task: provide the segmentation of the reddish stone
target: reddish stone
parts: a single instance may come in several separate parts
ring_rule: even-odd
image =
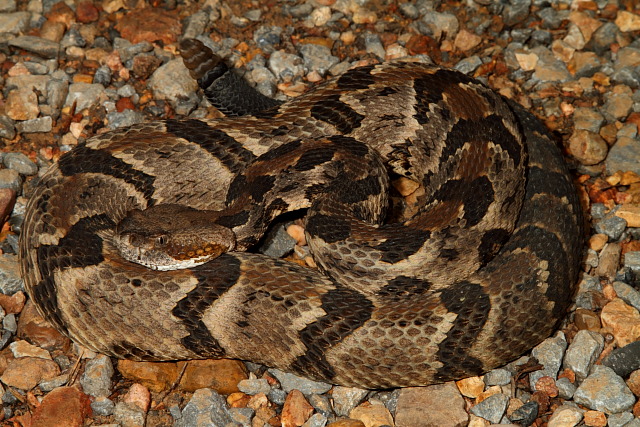
[[[120,32],[122,37],[135,44],[143,41],[154,42],[159,40],[166,44],[176,43],[177,35],[182,33],[181,23],[176,14],[158,9],[146,8],[132,11],[123,17],[116,25],[116,29]]]
[[[2,307],[6,314],[17,314],[21,312],[25,306],[26,298],[23,292],[20,291],[10,296],[4,294],[0,294],[0,306]]]
[[[17,335],[19,338],[26,339],[31,343],[47,350],[51,351],[55,349],[64,349],[69,348],[71,342],[68,338],[59,333],[51,324],[40,316],[30,299],[25,306],[19,319]]]
[[[89,397],[74,387],[58,387],[46,395],[39,406],[35,410],[32,417],[31,427],[82,427],[85,419],[92,414]]]
[[[75,14],[73,10],[65,3],[61,1],[53,5],[51,9],[46,15],[49,21],[54,22],[58,22],[64,24],[66,28],[69,28],[71,24],[74,20]]]
[[[99,18],[99,11],[94,4],[90,1],[83,1],[78,4],[76,10],[76,16],[78,21],[82,23],[89,23],[97,21]]]
[[[134,104],[129,97],[124,97],[119,99],[116,103],[116,109],[119,113],[127,109],[134,110],[135,110],[135,106]]]

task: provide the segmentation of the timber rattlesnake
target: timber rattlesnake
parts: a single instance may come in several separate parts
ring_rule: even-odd
[[[159,360],[222,357],[245,359],[333,383],[371,388],[423,385],[478,374],[513,359],[548,336],[564,316],[578,272],[582,240],[580,207],[562,156],[540,123],[531,115],[460,72],[412,62],[400,62],[356,68],[282,105],[235,85],[238,80],[197,41],[183,43],[184,60],[214,103],[235,117],[212,120],[184,119],[142,124],[95,136],[63,156],[42,178],[30,200],[21,237],[22,269],[28,292],[41,313],[60,331],[90,349],[120,358]],[[134,211],[164,205],[218,211],[211,216],[234,233],[236,250],[192,268],[158,272],[122,258],[115,245],[128,231],[124,219]],[[271,219],[284,211],[308,208],[305,224],[308,242],[320,267],[318,271],[246,251],[260,239]],[[404,223],[384,223],[389,175],[408,178],[424,187],[423,208]]]

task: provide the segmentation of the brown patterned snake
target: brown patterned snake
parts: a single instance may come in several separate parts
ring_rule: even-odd
[[[214,102],[232,113],[249,115],[211,120],[172,120],[138,125],[93,137],[63,156],[42,178],[30,200],[21,237],[22,268],[28,292],[41,313],[61,332],[90,349],[119,358],[162,360],[227,357],[248,360],[333,383],[371,388],[421,385],[476,375],[515,358],[547,337],[564,317],[578,272],[582,240],[580,207],[562,156],[540,123],[524,110],[459,72],[417,63],[401,62],[356,68],[282,105],[220,83],[237,80],[198,42],[183,43],[184,59]],[[235,240],[235,251],[217,247],[217,258],[187,269],[159,271],[123,259],[115,244],[135,245],[140,236],[168,248],[173,237],[154,234],[154,208],[167,205],[174,223],[189,223],[191,210],[203,211]],[[306,268],[251,252],[274,217],[297,209],[306,209],[305,232],[319,269]],[[402,222],[385,222],[389,178],[408,177],[425,189],[416,215]],[[143,231],[127,226],[137,214],[142,219]]]

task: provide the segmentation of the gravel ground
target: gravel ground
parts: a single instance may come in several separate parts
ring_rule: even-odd
[[[0,0],[0,163],[0,215],[4,221],[0,235],[0,319],[0,389],[3,426],[49,426],[116,425],[127,426],[270,426],[341,427],[517,424],[543,426],[640,426],[640,242],[640,44],[640,9],[634,0],[506,0],[426,1],[348,0],[232,1],[114,0],[57,3],[53,0]],[[219,361],[162,364],[119,362],[79,349],[40,320],[24,296],[16,254],[17,237],[28,196],[38,175],[80,140],[104,131],[156,118],[219,116],[202,98],[177,55],[177,41],[183,37],[197,37],[238,68],[263,93],[283,100],[353,66],[418,55],[477,77],[502,94],[523,104],[543,120],[564,148],[592,226],[577,296],[562,329],[517,361],[476,378],[441,385],[378,392],[326,385],[250,363]]]

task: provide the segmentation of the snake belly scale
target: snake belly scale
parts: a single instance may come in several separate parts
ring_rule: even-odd
[[[408,61],[355,68],[282,105],[264,100],[246,115],[211,120],[185,119],[141,124],[92,137],[61,157],[41,179],[29,201],[20,243],[22,270],[28,293],[42,315],[71,339],[95,351],[120,358],[152,361],[226,357],[248,360],[331,383],[368,388],[382,388],[428,384],[477,375],[512,360],[547,337],[565,315],[577,277],[582,247],[582,215],[563,157],[542,125],[531,115],[463,73]],[[217,212],[214,220],[234,233],[237,247],[206,263],[186,269],[158,271],[124,259],[116,247],[117,226],[134,210],[143,211],[165,204]],[[250,252],[275,216],[295,209],[306,209],[305,232],[319,269],[311,269]],[[425,190],[417,214],[401,222],[384,223],[389,176],[409,178]],[[192,70],[212,55],[196,42],[185,46],[185,60]],[[192,60],[203,51],[205,60]]]

